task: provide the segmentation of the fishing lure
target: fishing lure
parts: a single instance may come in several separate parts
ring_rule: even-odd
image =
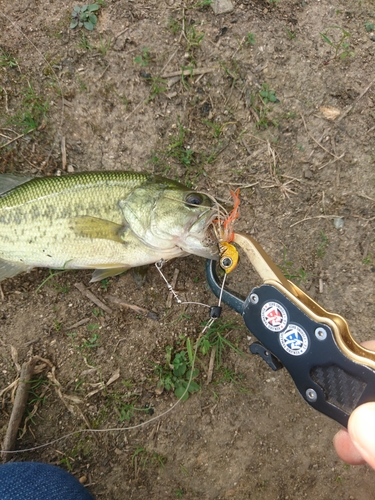
[[[235,191],[230,191],[234,204],[232,211],[221,221],[219,223],[218,235],[219,243],[220,260],[219,261],[220,267],[228,274],[236,268],[239,258],[238,252],[235,246],[231,243],[234,239],[234,231],[233,226],[235,221],[239,216],[240,197],[239,196],[240,190],[239,188]]]

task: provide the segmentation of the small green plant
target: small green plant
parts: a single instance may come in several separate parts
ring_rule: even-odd
[[[92,4],[81,6],[75,6],[71,15],[72,19],[70,26],[71,30],[77,27],[83,27],[90,31],[92,31],[97,23],[98,20],[96,14],[93,13],[100,9],[100,5],[97,3]]]
[[[186,349],[175,353],[172,346],[167,346],[166,351],[166,365],[162,367],[156,364],[155,369],[159,377],[158,386],[159,389],[164,389],[168,391],[173,390],[176,397],[184,401],[186,401],[191,393],[197,392],[200,388],[199,384],[193,380],[198,376],[199,372],[196,368],[192,371],[194,357],[191,342],[188,337],[185,342]]]
[[[302,282],[306,282],[308,278],[308,275],[305,270],[301,267],[297,270],[294,267],[291,261],[287,260],[286,253],[286,249],[284,246],[283,253],[283,265],[278,267],[280,268],[284,275],[288,280],[295,281],[298,285]]]
[[[150,94],[146,102],[150,102],[155,99],[155,97],[161,93],[166,91],[168,87],[166,81],[161,78],[153,77],[155,78],[151,78],[151,85]]]
[[[373,22],[369,22],[365,23],[365,28],[367,32],[369,32],[374,31],[375,25]]]
[[[145,447],[139,446],[134,452],[131,458],[132,466],[135,467],[136,461],[138,467],[144,470],[147,467],[164,467],[166,462],[167,462],[167,458],[162,455],[158,453],[153,451],[148,451]]]
[[[190,25],[185,31],[187,42],[187,50],[191,50],[190,49],[199,47],[204,37],[204,33],[196,31],[195,27],[194,25]]]
[[[269,103],[275,103],[279,102],[275,94],[275,91],[270,89],[268,84],[262,84],[261,90],[259,91],[259,95],[265,105]]]
[[[173,18],[169,18],[168,23],[168,28],[171,32],[174,36],[175,35],[181,31],[182,27],[181,23],[175,19]]]
[[[269,125],[277,126],[277,122],[268,116],[272,108],[268,105],[278,103],[279,101],[276,96],[274,90],[270,89],[269,84],[263,83],[261,89],[256,93],[251,93],[249,96],[251,105],[254,111],[257,118],[256,126],[260,129],[267,129]]]
[[[87,348],[90,349],[101,346],[100,345],[99,337],[98,333],[94,332],[93,331],[99,328],[99,325],[93,324],[89,324],[87,328],[89,331],[93,332],[89,340],[85,339],[81,347],[83,349]]]
[[[7,67],[11,68],[18,67],[18,64],[15,58],[14,59],[11,55],[1,48],[0,49],[0,67]]]
[[[203,9],[210,6],[213,2],[213,0],[201,0],[192,6],[192,8],[200,9]]]
[[[365,265],[371,265],[372,261],[372,256],[373,255],[369,254],[367,256],[362,259],[362,263]]]
[[[255,35],[252,33],[250,32],[246,35],[245,40],[245,44],[248,45],[254,45],[256,42]]]
[[[78,43],[78,47],[85,50],[92,51],[93,47],[87,38],[84,32],[82,32],[80,38],[80,42]]]
[[[322,259],[325,256],[328,244],[328,239],[324,231],[321,231],[320,235],[321,237],[321,241],[318,246],[317,251],[317,256]]]
[[[194,151],[184,146],[185,139],[187,130],[179,120],[178,125],[178,136],[170,136],[170,143],[168,149],[167,156],[172,157],[177,159],[181,162],[183,166],[187,168],[191,166],[194,160],[193,157]]]
[[[22,110],[14,115],[9,121],[11,123],[20,128],[24,134],[37,129],[41,124],[49,108],[48,102],[44,101],[42,97],[38,95],[31,84],[29,83],[26,91],[23,92]]]
[[[144,67],[147,66],[150,62],[150,49],[146,47],[142,49],[142,54],[137,56],[134,58],[134,62],[137,64],[139,64]]]
[[[87,85],[81,78],[77,76],[77,80],[79,87],[79,92],[86,92],[88,89]]]
[[[225,348],[229,348],[242,355],[243,354],[241,350],[237,348],[234,344],[227,339],[227,334],[237,325],[233,322],[229,322],[225,323],[217,320],[209,327],[204,336],[200,339],[199,344],[199,350],[203,355],[207,355],[211,351],[212,347],[216,349],[216,368],[220,367],[222,363],[222,356]]]
[[[289,39],[292,40],[296,38],[296,33],[293,31],[291,31],[286,27],[284,28],[287,34]]]
[[[105,290],[106,291],[107,291],[110,285],[110,279],[107,278],[102,280],[101,279],[100,284],[101,288]]]
[[[107,53],[110,47],[112,42],[112,38],[110,38],[107,40],[106,40],[100,36],[99,37],[99,45],[95,48],[103,55],[101,56],[105,56]]]
[[[354,52],[350,51],[350,43],[349,41],[351,37],[350,33],[344,29],[338,26],[331,26],[326,29],[324,33],[319,33],[324,42],[331,46],[334,51],[334,59],[338,58],[341,59],[354,56]],[[335,41],[337,30],[339,31],[339,37]]]
[[[207,120],[203,120],[203,124],[204,123],[211,128],[214,138],[219,138],[222,132],[223,126],[225,125],[221,124],[215,123],[211,121]]]
[[[62,327],[62,323],[57,320],[54,320],[54,328],[56,332],[60,331]]]

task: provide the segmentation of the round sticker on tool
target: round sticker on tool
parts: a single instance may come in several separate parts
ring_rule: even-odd
[[[271,301],[264,304],[261,310],[261,317],[262,321],[266,328],[274,332],[280,332],[286,327],[288,320],[288,316],[286,311],[282,305],[275,301]]]
[[[289,324],[287,329],[281,333],[279,337],[281,345],[285,351],[294,356],[299,356],[305,353],[308,348],[309,343],[308,341],[308,337],[304,330],[300,326],[293,324]]]

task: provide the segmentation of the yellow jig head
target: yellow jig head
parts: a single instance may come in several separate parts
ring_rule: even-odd
[[[236,267],[238,263],[239,258],[238,251],[233,244],[223,241],[219,243],[220,254],[220,258],[219,263],[221,268],[228,274],[233,271]]]

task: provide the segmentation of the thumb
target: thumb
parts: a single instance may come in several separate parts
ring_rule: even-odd
[[[361,454],[364,460],[375,469],[375,403],[371,402],[360,406],[354,410],[350,417],[348,425],[348,431],[353,443]]]

